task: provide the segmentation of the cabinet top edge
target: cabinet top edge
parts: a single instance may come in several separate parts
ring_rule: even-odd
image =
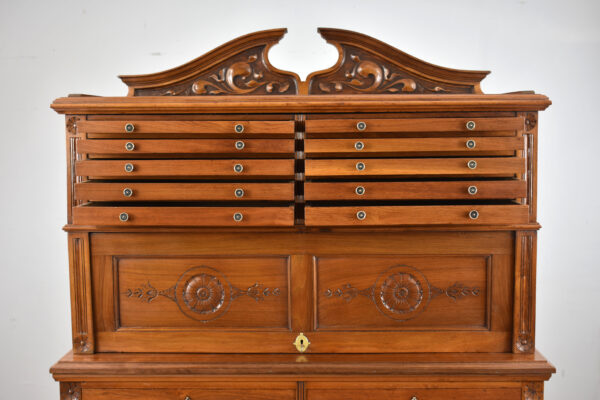
[[[540,94],[477,94],[393,95],[310,95],[196,97],[192,96],[166,97],[159,96],[127,97],[78,96],[57,98],[50,106],[59,114],[161,114],[258,113],[320,113],[343,112],[394,112],[465,111],[534,111],[543,110],[552,104],[547,96]]]

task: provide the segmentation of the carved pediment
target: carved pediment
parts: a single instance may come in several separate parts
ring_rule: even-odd
[[[129,76],[119,76],[130,87],[129,96],[185,96],[208,95],[284,95],[298,94],[298,80],[297,74],[278,70],[271,65],[267,56],[269,49],[280,41],[287,31],[286,29],[275,29],[253,33],[237,38],[192,61],[176,68],[154,74]]]
[[[481,93],[479,83],[490,71],[473,71],[457,70],[441,67],[422,61],[380,41],[365,35],[350,31],[327,28],[319,28],[319,32],[326,41],[332,44],[339,50],[339,60],[332,68],[312,73],[308,79],[308,94],[364,94],[375,93],[380,94]]]
[[[188,63],[166,71],[145,75],[119,76],[129,87],[129,96],[200,96],[223,95],[284,95],[307,94],[392,94],[481,93],[480,82],[489,72],[457,70],[441,67],[422,61],[380,41],[365,35],[350,31],[330,28],[319,28],[319,32],[326,41],[338,49],[339,59],[332,68],[311,73],[305,82],[301,81],[297,74],[280,70],[272,66],[268,59],[268,50],[280,41],[287,29],[276,29],[257,32],[237,38]]]

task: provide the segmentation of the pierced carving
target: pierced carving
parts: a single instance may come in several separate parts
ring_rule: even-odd
[[[179,277],[178,282],[173,286],[163,290],[156,289],[149,281],[138,287],[125,290],[122,294],[128,298],[137,299],[146,303],[150,303],[160,296],[167,298],[175,302],[186,316],[199,321],[206,322],[217,318],[226,312],[232,301],[242,296],[247,296],[258,302],[270,296],[279,296],[282,291],[278,288],[269,288],[257,282],[245,289],[241,289],[231,285],[226,277],[213,268],[201,266],[191,268]]]
[[[60,400],[81,400],[81,387],[79,383],[65,382],[60,382]]]
[[[526,131],[530,131],[536,127],[537,123],[537,114],[535,113],[528,113],[526,116],[525,121]]]
[[[430,300],[440,295],[444,294],[455,302],[459,299],[469,296],[478,297],[481,291],[478,287],[469,287],[460,283],[456,283],[445,289],[438,288],[429,284],[428,280],[418,269],[404,265],[400,265],[391,268],[379,276],[374,285],[364,289],[358,289],[348,282],[337,289],[326,289],[323,294],[327,298],[340,298],[348,303],[360,295],[366,297],[372,301],[381,313],[390,318],[398,320],[406,320],[414,317],[425,310]]]

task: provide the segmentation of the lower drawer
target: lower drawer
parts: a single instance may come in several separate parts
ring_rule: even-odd
[[[138,388],[132,389],[127,388],[113,389],[101,389],[92,388],[88,389],[83,389],[82,398],[86,400],[178,400],[230,400],[234,399],[257,400],[296,400],[296,391],[292,389],[234,389],[176,388],[154,388],[142,389]]]
[[[79,225],[118,226],[233,226],[237,227],[250,226],[294,226],[294,206],[286,207],[101,207],[88,206],[73,208],[73,223]]]
[[[307,400],[369,400],[373,399],[382,400],[521,400],[521,387],[507,388],[415,388],[403,387],[388,389],[375,389],[371,388],[357,389],[342,389],[338,388],[308,390]]]

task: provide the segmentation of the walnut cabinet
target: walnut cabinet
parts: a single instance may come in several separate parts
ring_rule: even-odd
[[[310,74],[306,80],[271,66],[267,54],[286,32],[279,28],[240,37],[180,67],[150,75],[120,76],[129,89],[127,97],[70,96],[53,101],[52,108],[66,117],[68,223],[73,349],[51,369],[65,400],[152,399],[171,400],[288,399],[292,400],[381,399],[431,400],[444,399],[542,399],[544,383],[555,370],[535,349],[536,203],[538,112],[551,104],[547,97],[528,91],[494,95],[481,93],[480,82],[489,72],[447,69],[421,61],[369,36],[337,29],[319,29],[321,36],[340,51],[338,62],[331,68]]]

